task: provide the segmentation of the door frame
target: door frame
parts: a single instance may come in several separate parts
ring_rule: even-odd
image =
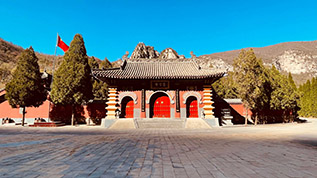
[[[120,118],[125,118],[126,118],[126,111],[125,113],[126,109],[126,107],[129,101],[132,101],[133,103],[133,117],[131,118],[134,118],[134,114],[135,110],[134,112],[135,107],[135,103],[132,97],[130,96],[124,96],[121,100],[121,105],[120,103],[121,107],[120,105],[121,112],[120,110],[121,114],[120,112]],[[124,106],[125,111],[124,110],[125,115],[123,116],[125,117],[123,117],[122,113],[123,115],[123,108]],[[128,98],[128,102],[125,103],[124,100],[127,100]],[[122,105],[125,104],[125,106]]]
[[[156,95],[166,96],[168,97],[170,101],[169,107],[170,113],[170,117],[168,118],[173,118],[173,108],[171,107],[173,103],[172,101],[173,101],[167,92],[161,91],[157,91],[153,93],[152,93],[149,98],[148,100],[149,104],[149,113],[148,118],[153,118],[154,112],[154,102],[157,98],[161,97]],[[155,118],[157,118],[156,116]]]
[[[191,112],[190,111],[189,107],[188,106],[189,102],[188,104],[188,100],[191,98],[195,98],[197,102],[197,116],[198,119],[199,117],[199,102],[197,97],[193,95],[190,95],[192,96],[188,96],[186,99],[186,103],[185,101],[186,105],[186,118],[190,118],[188,117],[191,115],[187,113]],[[191,118],[196,118],[196,117],[190,117]]]

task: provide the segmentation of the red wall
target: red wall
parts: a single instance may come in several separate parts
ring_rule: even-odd
[[[105,104],[99,103],[91,103],[86,106],[83,106],[77,107],[76,111],[76,115],[83,118],[101,118],[105,117]],[[26,110],[25,118],[38,118],[36,117],[44,118],[48,118],[49,106],[49,102],[47,99],[41,106],[37,107],[27,107]],[[19,108],[13,108],[10,106],[8,101],[3,101],[5,102],[0,103],[0,118],[22,118],[22,114],[19,113]],[[58,118],[69,119],[67,118],[71,116],[71,107],[69,106],[54,106],[52,103],[51,106],[50,118]],[[1,95],[5,94],[4,90],[3,92],[2,90]]]
[[[238,104],[234,103],[236,104],[229,103],[231,107],[235,110],[242,116],[246,116],[246,107],[245,109],[242,103],[240,104]],[[251,116],[252,114],[252,113],[249,109],[248,111],[248,115]]]
[[[27,107],[26,109],[26,113],[25,118],[35,118],[39,117],[44,118],[48,118],[49,101],[48,103],[47,99],[42,105],[37,108],[33,107]],[[0,118],[7,118],[5,117],[12,118],[22,118],[22,114],[19,113],[19,108],[11,108],[11,107],[8,102],[9,101],[4,101],[4,102],[0,104]]]
[[[105,117],[105,105],[101,103],[100,104],[96,103],[93,103],[88,106],[84,106],[80,108],[77,108],[77,114],[84,118],[96,117],[100,118]],[[35,118],[39,117],[44,118],[48,118],[48,114],[49,102],[45,100],[44,104],[37,108],[32,107],[26,108],[26,118]],[[15,118],[20,118],[23,116],[19,112],[19,108],[11,108],[7,101],[0,104],[0,118],[6,118],[4,117]],[[68,117],[71,113],[71,107],[55,107],[51,105],[53,112],[54,116],[64,117]],[[137,104],[133,107],[141,109],[142,91],[133,91],[137,97]],[[186,108],[186,103],[184,104],[183,96],[187,91],[179,91],[180,108]],[[241,114],[243,114],[243,105],[238,105],[230,104],[233,108],[237,110]],[[174,108],[175,114],[175,118],[180,118],[180,112],[176,112],[176,103],[170,105]],[[141,112],[141,118],[145,118],[147,112]],[[198,92],[203,98],[203,91],[195,91]],[[199,102],[199,108],[203,108],[203,104]],[[149,108],[149,104],[146,104],[146,108]],[[176,95],[174,98],[174,102],[176,102]],[[1,93],[2,94],[6,93],[3,90]]]
[[[183,95],[187,92],[189,91],[179,91],[180,103],[180,108],[186,108],[186,100],[184,105],[184,100]],[[198,107],[201,108],[205,105],[198,99],[197,102],[199,103]],[[201,99],[203,99],[203,91],[195,91],[193,92],[197,92],[201,95]],[[193,95],[193,96],[197,97],[194,95]]]

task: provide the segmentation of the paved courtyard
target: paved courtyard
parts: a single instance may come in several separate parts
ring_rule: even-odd
[[[240,126],[217,128],[206,130],[190,130],[186,129],[170,130],[165,129],[145,130],[107,130],[97,127],[87,127],[83,126],[77,127],[47,128],[23,128],[19,126],[0,126],[0,177],[169,177],[191,178],[202,177],[308,177],[317,177],[317,119],[304,124],[284,124],[249,126]]]

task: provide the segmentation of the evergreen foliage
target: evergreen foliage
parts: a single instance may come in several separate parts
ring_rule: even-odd
[[[311,101],[312,105],[312,112],[311,117],[316,117],[317,119],[317,77],[316,77],[312,79],[311,95],[312,96],[311,99],[312,103]]]
[[[99,68],[101,69],[105,69],[113,67],[112,66],[111,62],[106,58],[100,63],[100,64]]]
[[[11,106],[12,108],[22,107],[23,109],[22,125],[24,126],[25,111],[25,107],[32,107],[30,106],[36,107],[40,106],[47,97],[47,91],[45,90],[43,81],[42,81],[38,63],[38,59],[36,56],[32,47],[30,47],[22,52],[18,59],[17,67],[12,76],[12,80],[8,82],[5,89],[6,91],[6,98]]]
[[[299,94],[298,94],[296,86],[290,73],[288,77],[283,75],[276,69],[274,65],[273,65],[270,71],[270,83],[271,93],[269,93],[270,97],[271,97],[270,102],[270,106],[271,114],[267,115],[271,117],[270,118],[266,120],[273,120],[270,122],[290,122],[297,118],[297,112],[299,109],[298,105],[299,101]]]
[[[212,84],[213,88],[220,97],[225,98],[238,98],[238,93],[236,84],[233,79],[233,74],[232,72],[228,72],[228,75],[222,78],[214,83]]]
[[[233,78],[236,84],[239,95],[243,102],[246,107],[252,111],[253,115],[252,115],[255,119],[255,124],[257,124],[260,113],[262,111],[269,108],[269,99],[267,95],[266,96],[269,82],[267,72],[263,64],[262,60],[256,57],[252,49],[248,50],[249,51],[242,50],[239,55],[234,61],[233,68],[234,66],[234,74]]]
[[[94,78],[92,78],[92,82],[93,90],[94,100],[105,100],[107,99],[108,89],[108,85],[104,82],[98,80]],[[92,70],[93,69],[103,68],[105,67],[109,68],[111,67],[111,63],[106,59],[104,59],[108,61],[102,61],[99,65],[98,63],[94,57],[90,57],[92,58],[89,58],[89,64]],[[105,65],[108,63],[110,63],[110,65]]]
[[[308,80],[307,81],[307,82],[299,87],[300,97],[300,104],[301,110],[299,111],[299,115],[305,117],[317,117],[317,77],[313,78],[312,81]]]
[[[108,85],[104,82],[94,79],[93,80],[93,92],[94,100],[104,100],[104,102],[107,98],[108,92]]]
[[[292,75],[289,71],[288,80],[291,86],[294,90],[297,90],[297,88],[292,76]]]
[[[282,75],[273,65],[271,69],[264,67],[262,60],[256,57],[252,49],[248,50],[249,51],[242,50],[239,55],[234,61],[233,84],[229,85],[228,86],[229,78],[225,87],[228,91],[234,85],[237,92],[237,96],[242,99],[245,106],[252,111],[252,117],[256,125],[258,123],[291,122],[298,117],[297,112],[299,109],[298,105],[299,101],[299,95],[291,74],[287,76]]]
[[[63,62],[54,75],[52,88],[51,95],[52,100],[55,104],[68,105],[72,105],[72,124],[74,124],[74,113],[76,105],[80,105],[86,103],[93,98],[91,77],[91,71],[90,67],[88,63],[88,57],[86,53],[86,50],[82,36],[78,34],[76,34],[70,45],[69,50],[65,53]]]
[[[89,57],[88,59],[88,63],[91,69],[98,69],[99,68],[99,64],[96,59],[92,56],[93,57]]]

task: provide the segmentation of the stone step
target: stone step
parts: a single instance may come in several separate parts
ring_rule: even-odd
[[[186,119],[179,119],[161,118],[155,118],[151,119],[147,118],[148,119],[135,119],[135,124],[137,128],[183,128],[185,127]]]
[[[29,125],[29,127],[56,127],[65,126],[65,124],[60,122],[36,122],[32,125]]]

